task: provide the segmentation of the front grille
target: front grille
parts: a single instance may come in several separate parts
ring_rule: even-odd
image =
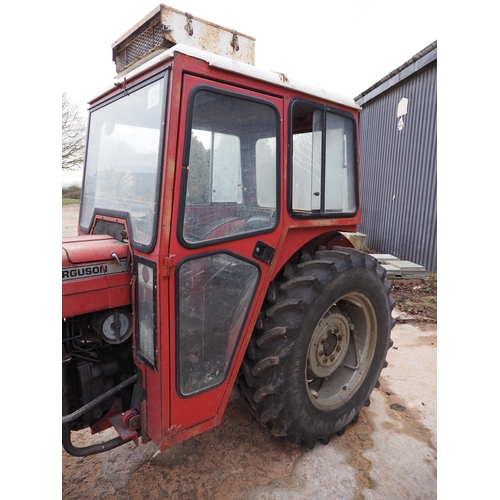
[[[119,73],[144,56],[153,50],[163,45],[166,45],[163,26],[160,22],[141,32],[125,45],[116,52],[115,58],[117,72]]]

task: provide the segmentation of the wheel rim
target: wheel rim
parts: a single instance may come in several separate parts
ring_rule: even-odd
[[[315,406],[323,410],[329,410],[339,407],[352,398],[366,377],[371,366],[377,341],[377,333],[376,318],[374,308],[368,297],[360,293],[352,293],[343,297],[330,307],[323,315],[317,324],[312,334],[308,349],[305,372],[307,391],[310,399]]]

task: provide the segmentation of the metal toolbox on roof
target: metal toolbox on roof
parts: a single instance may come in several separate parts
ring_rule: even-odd
[[[122,76],[139,65],[157,55],[161,51],[166,50],[177,44],[183,44],[191,46],[245,63],[254,65],[255,39],[237,32],[198,18],[170,7],[161,4],[133,27],[112,45],[113,59],[116,65],[117,76]]]

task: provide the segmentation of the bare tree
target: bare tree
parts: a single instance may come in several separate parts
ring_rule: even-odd
[[[84,156],[86,141],[86,122],[80,113],[78,106],[70,101],[65,92],[62,95],[62,169],[67,171],[70,170],[75,170],[83,166]]]

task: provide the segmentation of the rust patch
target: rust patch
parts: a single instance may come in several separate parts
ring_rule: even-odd
[[[203,25],[200,30],[199,39],[200,44],[202,49],[211,52],[215,52],[219,46],[221,42],[221,38],[222,32],[215,28],[208,25]]]

